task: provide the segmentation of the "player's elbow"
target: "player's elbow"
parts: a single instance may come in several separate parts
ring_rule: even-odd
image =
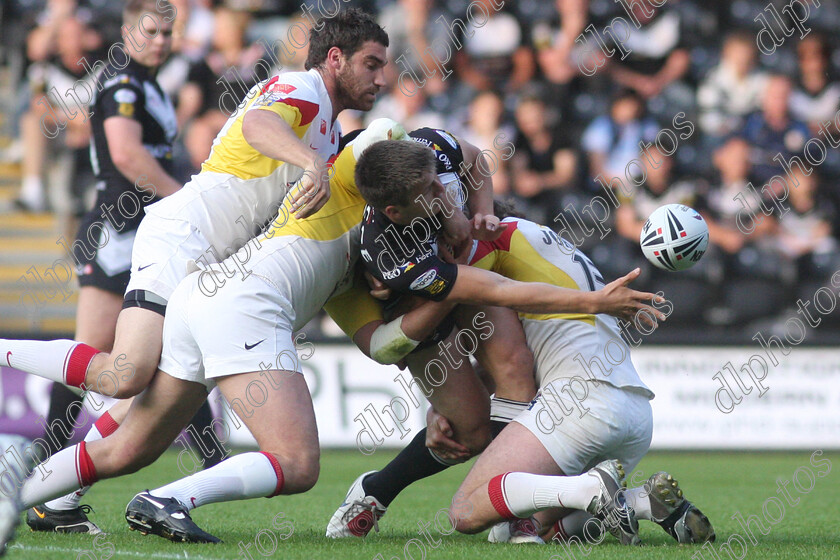
[[[124,175],[128,177],[131,173],[136,157],[132,155],[132,151],[126,145],[121,145],[121,146],[110,149],[110,157],[115,167]]]

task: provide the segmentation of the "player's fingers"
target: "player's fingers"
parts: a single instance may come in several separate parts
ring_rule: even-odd
[[[656,327],[659,321],[666,321],[667,316],[652,307],[645,305],[639,305],[637,309],[635,310],[633,320],[636,321],[643,321],[647,326]]]
[[[641,274],[641,269],[637,268],[632,271],[626,275],[614,281],[614,283],[621,286],[625,286],[631,282],[635,279]]]
[[[635,308],[636,315],[645,315],[650,314],[658,320],[664,321],[667,317],[664,313],[643,302],[651,300],[650,294],[638,293],[639,292],[632,294],[634,301],[632,307]],[[641,313],[642,310],[646,313]]]
[[[311,199],[307,201],[296,212],[293,210],[295,217],[299,219],[303,219],[314,214],[326,204],[330,196],[330,190],[327,183],[324,183],[321,188]]]
[[[662,303],[665,301],[664,297],[652,293],[646,292],[642,292],[634,290],[631,290],[631,296],[635,299],[641,301],[651,301],[657,303]]]

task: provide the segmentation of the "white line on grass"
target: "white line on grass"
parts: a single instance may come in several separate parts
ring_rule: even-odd
[[[154,558],[180,559],[184,558],[198,560],[218,560],[204,556],[188,556],[186,551],[182,551],[183,555],[163,553],[150,553],[131,551],[115,550],[113,554],[119,556],[149,557]],[[7,548],[19,549],[27,551],[35,551],[54,552],[52,551],[77,553],[86,552],[93,552],[89,549],[75,548],[67,548],[48,546],[34,546],[15,544]]]

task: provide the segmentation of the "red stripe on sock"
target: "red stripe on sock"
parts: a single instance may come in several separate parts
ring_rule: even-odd
[[[90,486],[99,480],[92,460],[86,450],[86,442],[82,441],[78,445],[76,457],[76,466],[77,476],[80,486],[81,487]]]
[[[515,519],[518,517],[513,514],[507,505],[504,496],[504,478],[510,473],[506,473],[493,477],[488,484],[488,492],[491,503],[498,513],[505,519]]]
[[[65,383],[70,386],[81,388],[84,382],[88,367],[93,357],[101,351],[83,343],[78,343],[71,351],[67,359],[64,374]]]
[[[95,423],[94,425],[97,429],[102,437],[104,438],[112,434],[119,428],[119,424],[113,418],[107,410]]]
[[[274,455],[270,453],[266,452],[259,452],[268,458],[274,470],[277,477],[277,483],[274,492],[270,495],[265,497],[270,498],[276,496],[280,494],[283,488],[284,484],[284,476],[282,468]]]

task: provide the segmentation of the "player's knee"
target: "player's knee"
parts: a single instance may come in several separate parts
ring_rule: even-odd
[[[511,398],[515,400],[529,400],[536,391],[534,375],[534,360],[532,352],[525,345],[517,344],[511,346],[506,353],[506,358],[504,362],[496,365],[491,373],[496,384],[496,393],[506,398]]]
[[[116,391],[112,396],[110,391],[103,393],[109,396],[120,399],[125,399],[133,397],[139,394],[148,387],[149,381],[148,379],[139,379],[134,378],[127,380],[118,379],[118,383]],[[103,391],[106,390],[103,386]]]
[[[489,444],[492,440],[492,435],[489,424],[485,426],[479,426],[472,430],[459,435],[456,439],[469,450],[472,456],[480,454]]]
[[[297,461],[296,469],[297,473],[297,486],[300,492],[308,491],[314,487],[318,480],[320,472],[320,466],[319,453],[304,453],[301,458]]]
[[[476,517],[472,515],[473,511],[472,505],[468,503],[453,501],[449,509],[451,513],[450,518],[455,529],[462,534],[475,534],[481,532],[485,529],[484,525],[479,523]]]
[[[131,474],[151,464],[161,453],[156,453],[142,445],[138,445],[136,442],[122,441],[114,442],[112,449],[108,455],[109,470],[111,475],[122,475]]]
[[[284,485],[287,493],[300,493],[305,492],[313,488],[318,480],[320,472],[320,450],[316,447],[300,449],[291,454],[283,453],[275,453],[283,470],[285,480]]]

